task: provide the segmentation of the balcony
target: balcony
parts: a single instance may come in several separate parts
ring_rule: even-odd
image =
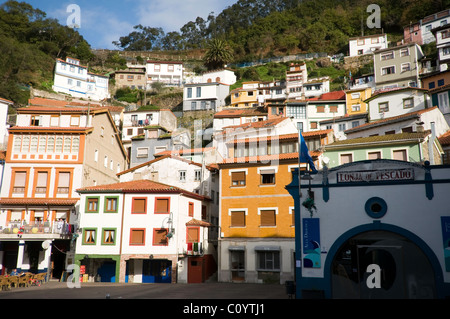
[[[63,238],[70,237],[73,232],[73,225],[70,225],[65,222],[56,221],[52,222],[33,222],[27,223],[23,221],[15,221],[10,223],[6,226],[0,226],[0,238],[16,238],[14,237],[23,238],[44,238],[48,237],[55,238]]]

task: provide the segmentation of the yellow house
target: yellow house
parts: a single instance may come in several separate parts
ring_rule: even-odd
[[[294,201],[285,188],[292,180],[292,170],[298,167],[298,134],[288,134],[277,136],[272,136],[239,140],[229,143],[228,148],[232,150],[236,148],[236,144],[243,143],[247,145],[253,144],[271,151],[262,153],[271,155],[236,157],[229,158],[219,165],[220,171],[220,202],[219,223],[220,227],[219,246],[219,259],[218,280],[223,282],[240,281],[252,283],[265,282],[283,283],[294,278],[295,225],[294,220]],[[232,156],[237,153],[231,151]],[[318,155],[310,153],[313,157]]]
[[[363,102],[365,100],[371,97],[372,93],[372,88],[368,87],[363,88],[353,89],[346,91],[346,100],[347,114],[351,115],[355,114],[359,114],[368,112],[367,108],[367,104]]]
[[[234,107],[248,108],[249,107],[255,107],[259,105],[258,98],[258,93],[259,81],[250,81],[243,83],[242,87],[235,89],[230,92],[231,98],[231,106]]]

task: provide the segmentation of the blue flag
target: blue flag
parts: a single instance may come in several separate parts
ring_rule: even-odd
[[[312,157],[310,156],[308,148],[304,139],[300,131],[299,133],[299,137],[300,141],[299,145],[300,149],[299,151],[300,161],[302,163],[308,163],[310,167],[313,172],[317,172],[317,170],[315,167]]]

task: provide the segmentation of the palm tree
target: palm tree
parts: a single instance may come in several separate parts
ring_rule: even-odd
[[[215,38],[210,40],[207,46],[207,51],[204,56],[203,59],[204,64],[207,68],[209,70],[219,69],[224,67],[228,63],[232,61],[233,55],[232,51],[228,45],[226,41],[219,39]]]

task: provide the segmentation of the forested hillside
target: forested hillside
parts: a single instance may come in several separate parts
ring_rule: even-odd
[[[218,14],[211,13],[207,18],[197,17],[195,21],[188,22],[177,32],[166,33],[157,26],[137,26],[134,32],[124,36],[114,42],[120,48],[126,50],[183,50],[199,48],[205,48],[209,38],[220,38],[226,40],[233,50],[235,62],[242,61],[250,61],[257,58],[304,52],[348,53],[348,38],[363,34],[372,34],[384,32],[391,34],[394,41],[402,37],[403,27],[428,15],[450,7],[450,0],[380,0],[375,3],[381,8],[381,28],[368,28],[365,23],[371,12],[367,13],[367,7],[375,1],[371,0],[240,0]]]

